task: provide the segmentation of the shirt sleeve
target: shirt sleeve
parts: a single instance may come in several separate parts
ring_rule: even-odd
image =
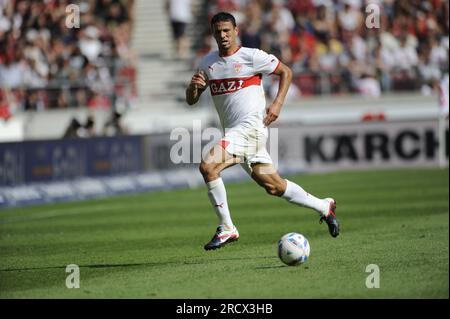
[[[280,63],[280,62],[277,57],[271,54],[269,54],[262,50],[257,49],[254,54],[253,57],[253,66],[257,73],[267,74],[271,74],[272,73],[276,70]]]
[[[206,72],[206,70],[207,66],[206,68],[205,58],[203,57],[200,61],[198,65],[198,71],[202,71]]]
[[[208,62],[206,58],[204,57],[203,57],[200,62],[198,66],[198,71],[203,71],[207,78],[207,81],[210,77],[210,71],[208,67]]]

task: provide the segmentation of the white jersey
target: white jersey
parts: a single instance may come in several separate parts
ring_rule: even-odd
[[[449,112],[449,74],[447,73],[442,79],[439,85],[439,98],[440,114],[444,116],[448,116]]]
[[[258,49],[240,47],[237,51],[228,56],[220,56],[218,51],[211,52],[201,60],[199,68],[206,73],[209,83],[210,91],[222,125],[223,129],[233,128],[247,123],[250,125],[259,125],[263,127],[263,120],[266,104],[264,91],[262,85],[262,74],[269,74],[274,72],[277,68],[280,62],[275,56]]]

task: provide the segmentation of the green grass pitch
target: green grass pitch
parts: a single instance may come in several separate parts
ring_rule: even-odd
[[[289,177],[310,192],[320,197],[334,196],[338,204],[337,214],[342,224],[341,235],[335,239],[329,235],[326,224],[319,225],[319,216],[313,211],[290,204],[282,199],[269,196],[252,181],[227,185],[229,203],[234,221],[241,234],[239,241],[216,251],[205,252],[202,247],[213,235],[217,220],[208,200],[205,188],[124,196],[90,201],[11,209],[0,211],[0,298],[372,298],[449,298],[449,207],[448,170],[430,169],[411,170],[403,169],[302,175]],[[303,233],[310,240],[311,254],[306,264],[296,267],[285,266],[277,257],[277,241],[284,234],[293,231]],[[66,288],[66,267],[69,263],[80,266],[80,289]],[[380,288],[366,288],[366,267],[374,263],[380,268]]]

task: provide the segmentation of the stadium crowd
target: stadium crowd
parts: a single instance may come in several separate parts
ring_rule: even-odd
[[[368,96],[379,96],[382,92],[395,91],[420,90],[429,93],[438,80],[448,71],[449,35],[449,0],[249,0],[215,0],[207,2],[209,18],[218,11],[227,11],[234,15],[240,28],[240,38],[242,46],[258,48],[274,54],[293,69],[295,75],[292,96],[302,95],[358,93]],[[205,41],[197,53],[199,57],[214,47],[214,42],[206,27],[203,34]],[[370,7],[366,10],[368,4],[375,4],[379,10],[379,14]],[[266,91],[271,92],[270,86],[277,86],[276,83],[269,84]]]
[[[38,0],[34,1],[16,0],[0,0],[0,117],[7,118],[17,111],[84,106],[95,108],[113,108],[119,103],[128,103],[136,95],[135,78],[135,69],[136,57],[128,46],[133,22],[132,11],[134,0],[80,0],[76,1],[60,0]],[[76,25],[77,12],[79,12],[79,26]]]
[[[301,95],[358,93],[368,96],[379,96],[382,92],[412,90],[420,90],[429,94],[438,80],[448,73],[449,55],[449,0],[203,0],[209,17],[219,11],[228,11],[234,15],[240,28],[240,39],[243,46],[260,48],[276,55],[294,71],[295,76],[288,98],[296,98]],[[35,0],[0,0],[0,118],[8,119],[16,111],[74,107],[86,105],[92,108],[108,108],[114,110],[117,104],[128,105],[136,96],[136,57],[130,49],[129,44],[133,22],[133,0]],[[213,49],[215,44],[207,24],[196,24],[204,26],[204,30],[197,30],[197,36],[203,43],[196,52],[197,58]],[[69,11],[65,9],[74,3],[80,10],[80,28],[67,27]],[[374,4],[380,8],[378,27],[369,28],[366,20],[374,21],[366,9],[369,4]],[[276,92],[277,82],[265,81],[266,92]]]

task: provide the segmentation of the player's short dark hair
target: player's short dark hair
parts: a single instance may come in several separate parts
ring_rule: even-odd
[[[229,13],[225,12],[220,12],[216,14],[215,14],[211,20],[211,27],[212,27],[218,22],[224,22],[228,21],[232,23],[235,28],[236,26],[236,21],[234,17],[234,16]]]

